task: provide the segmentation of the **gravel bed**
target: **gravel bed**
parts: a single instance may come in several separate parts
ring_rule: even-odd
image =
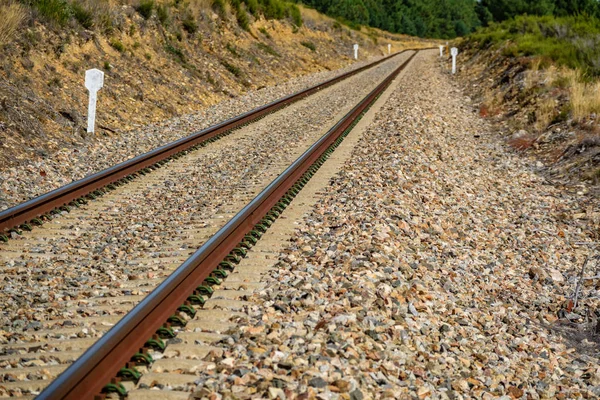
[[[41,160],[36,156],[32,162],[6,169],[0,167],[0,211],[8,208],[138,155],[255,108],[360,67],[377,59],[372,59],[367,61],[361,61],[335,71],[325,71],[292,79],[278,85],[251,91],[238,98],[233,98],[194,113],[174,118],[164,122],[145,126],[138,129],[109,136],[92,136],[86,146],[67,147]]]
[[[265,278],[267,288],[246,299],[256,304],[247,307],[248,314],[220,345],[224,352],[213,353],[200,371],[194,398],[363,399],[367,398],[478,399],[596,398],[600,396],[600,368],[592,336],[583,340],[586,312],[592,317],[598,301],[587,298],[569,314],[564,309],[588,249],[575,243],[587,241],[591,222],[579,216],[579,199],[549,186],[520,156],[504,148],[447,73],[441,73],[434,50],[418,56],[353,153],[353,157],[332,181],[328,191],[299,226],[288,249],[280,256],[280,267]],[[586,296],[595,293],[592,281],[584,289]]]
[[[0,316],[0,343],[28,341],[41,326],[40,322],[67,320],[69,326],[86,326],[86,317],[126,313],[124,308],[96,309],[88,302],[88,298],[136,295],[146,293],[141,289],[122,288],[124,282],[156,278],[158,283],[165,273],[160,265],[172,262],[164,258],[185,257],[202,243],[189,245],[173,244],[190,239],[191,231],[210,227],[217,222],[210,220],[220,215],[221,224],[225,222],[322,134],[327,127],[334,125],[336,114],[348,111],[408,55],[402,55],[400,59],[386,62],[339,85],[323,90],[311,98],[293,105],[184,158],[168,164],[159,171],[141,179],[138,187],[133,183],[122,188],[105,198],[58,218],[60,234],[49,237],[15,236],[7,245],[24,253],[9,260],[0,271],[0,302],[2,309]]]

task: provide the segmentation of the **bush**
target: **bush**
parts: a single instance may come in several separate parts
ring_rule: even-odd
[[[154,5],[154,0],[141,0],[139,4],[135,7],[136,11],[145,19],[149,19],[152,15],[152,12],[154,8],[155,4]]]
[[[220,16],[223,18],[226,16],[226,5],[224,0],[212,0],[212,7],[215,12]]]
[[[258,0],[246,0],[245,3],[249,12],[253,15],[257,15],[259,11],[259,5]]]
[[[288,4],[288,6],[286,10],[286,14],[292,21],[297,27],[301,27],[303,22],[301,14],[299,7],[295,4]]]
[[[167,26],[169,25],[170,17],[167,5],[159,5],[156,7],[156,11],[157,17],[160,22],[163,26]]]
[[[498,24],[492,24],[487,28],[480,29],[468,37],[466,43],[475,45],[481,48],[492,46],[504,46],[503,53],[507,56],[539,56],[553,61],[557,64],[580,69],[588,76],[600,76],[600,20],[593,17],[586,16],[566,17],[562,18],[521,16]]]
[[[125,48],[124,44],[119,40],[114,38],[111,38],[109,41],[110,46],[112,47],[119,52],[124,52]]]
[[[72,8],[66,0],[34,0],[32,4],[34,8],[39,14],[42,17],[61,26],[66,26],[72,15]]]
[[[169,43],[165,46],[165,50],[169,53],[175,56],[179,62],[184,63],[185,63],[185,56],[182,50],[176,47]]]
[[[89,10],[84,7],[80,2],[74,1],[76,2],[71,3],[72,11],[73,11],[73,15],[78,22],[82,26],[86,29],[90,29],[93,27],[94,23],[93,13]]]
[[[182,21],[182,25],[185,31],[186,30],[189,34],[193,34],[198,31],[198,26],[193,15],[191,13],[187,13]]]
[[[305,48],[306,47],[312,51],[315,51],[316,49],[316,47],[312,42],[304,41],[300,43],[302,44]]]
[[[220,60],[221,64],[231,73],[235,76],[238,77],[242,76],[241,75],[241,70],[237,67],[229,63],[225,60]]]
[[[247,31],[251,30],[250,29],[249,23],[249,19],[248,15],[244,9],[240,6],[238,6],[236,12],[236,18],[238,23],[241,28]]]
[[[281,19],[285,17],[285,10],[286,12],[285,6],[283,2],[279,0],[260,0],[262,4],[263,12],[266,19]]]

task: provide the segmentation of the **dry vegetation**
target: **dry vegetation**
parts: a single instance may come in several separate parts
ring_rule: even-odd
[[[17,2],[0,0],[0,157],[0,167],[7,168],[26,160],[36,160],[51,157],[57,149],[75,147],[98,136],[110,136],[202,109],[223,100],[300,75],[339,68],[352,62],[351,53],[352,43],[360,43],[362,59],[386,54],[389,39],[395,51],[408,47],[428,47],[427,41],[405,41],[402,35],[393,35],[382,40],[378,31],[361,32],[352,30],[332,19],[302,8],[279,0],[37,0]],[[100,92],[96,134],[88,135],[85,128],[87,94],[82,82],[84,71],[91,68],[101,68],[105,74],[105,86]]]
[[[474,94],[480,105],[480,115],[494,121],[501,132],[505,134],[508,145],[520,151],[526,150],[543,162],[552,178],[565,183],[587,182],[595,187],[600,183],[600,78],[582,69],[555,62],[544,56],[514,56],[505,49],[515,47],[510,41],[499,47],[491,46],[484,50],[471,44],[463,45],[463,51],[468,61],[464,69],[470,73],[463,77],[469,81],[468,87],[475,87]]]
[[[3,46],[11,41],[17,29],[26,18],[26,10],[22,5],[8,0],[0,0],[0,46]]]

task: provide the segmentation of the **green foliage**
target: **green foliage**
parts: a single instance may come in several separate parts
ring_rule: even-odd
[[[305,47],[306,47],[312,51],[316,51],[316,46],[311,42],[306,41],[302,41],[301,44],[302,45]]]
[[[565,17],[558,18],[554,17],[519,16],[519,17],[483,28],[470,36],[467,43],[477,45],[482,48],[492,46],[500,46],[508,42],[503,49],[503,53],[508,56],[539,56],[551,60],[557,64],[580,69],[586,74],[592,76],[600,76],[600,20],[594,17],[587,16]]]
[[[260,27],[258,30],[264,35],[268,38],[269,38],[270,40],[271,36],[268,32],[265,27]]]
[[[107,71],[110,71],[112,69],[112,65],[107,61],[105,61],[103,65],[103,69]]]
[[[234,45],[232,45],[229,41],[226,45],[226,49],[233,55],[236,57],[240,57],[240,55]]]
[[[258,14],[260,7],[258,0],[245,0],[245,3],[249,12],[253,15],[255,16],[258,15]]]
[[[115,38],[111,38],[109,41],[110,46],[112,47],[119,52],[124,52],[125,48],[124,44],[119,40]]]
[[[184,15],[182,22],[183,29],[189,33],[189,34],[193,34],[198,31],[198,26],[196,21],[194,17],[191,12],[189,12]]]
[[[236,18],[238,23],[241,28],[247,31],[249,31],[250,30],[249,19],[248,15],[244,9],[240,6],[238,4],[236,11]]]
[[[174,46],[170,43],[169,43],[165,46],[165,50],[169,53],[175,56],[178,61],[183,64],[185,64],[186,60],[185,56],[182,50],[175,46]]]
[[[226,14],[226,5],[224,0],[212,0],[212,7],[215,12],[222,18],[224,18]]]
[[[258,44],[257,42],[257,47],[268,54],[272,55],[276,57],[280,57],[280,54],[270,46],[266,44],[259,42]]]
[[[28,3],[37,11],[37,13],[42,17],[49,21],[57,24],[60,26],[65,26],[69,21],[73,13],[71,6],[66,0],[33,0]]]
[[[286,6],[282,1],[278,0],[259,0],[264,15],[266,19],[283,19],[285,16]]]
[[[302,0],[305,4],[333,17],[355,29],[360,25],[368,25],[389,31],[425,37],[452,38],[458,36],[465,36],[473,32],[480,26],[487,26],[495,22],[500,22],[524,14],[542,16],[554,15],[559,16],[579,15],[600,16],[600,2],[596,0],[419,0],[397,0]]]
[[[80,2],[75,1],[71,3],[71,6],[74,18],[78,21],[78,23],[86,29],[91,29],[94,24],[94,17],[92,12],[88,9],[83,6]]]
[[[156,10],[157,17],[160,23],[164,26],[168,26],[170,21],[170,17],[168,7],[168,5],[164,4],[161,4],[157,5]]]
[[[136,11],[145,19],[149,19],[152,15],[152,12],[155,6],[154,1],[155,0],[141,0],[139,4],[135,7]]]
[[[294,25],[298,27],[301,27],[303,22],[301,14],[299,7],[295,4],[288,4],[287,8],[286,9],[286,16],[291,19]]]
[[[229,63],[225,60],[221,60],[220,63],[231,73],[235,76],[238,77],[240,77],[242,73],[241,74],[241,70],[237,67]]]

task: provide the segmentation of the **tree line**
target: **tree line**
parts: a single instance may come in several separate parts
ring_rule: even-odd
[[[379,28],[391,32],[431,38],[451,38],[467,35],[478,27],[510,19],[518,15],[550,15],[554,16],[585,15],[596,17],[600,16],[600,0],[433,0],[301,0],[304,4],[330,16],[335,17],[352,26],[365,25]]]

